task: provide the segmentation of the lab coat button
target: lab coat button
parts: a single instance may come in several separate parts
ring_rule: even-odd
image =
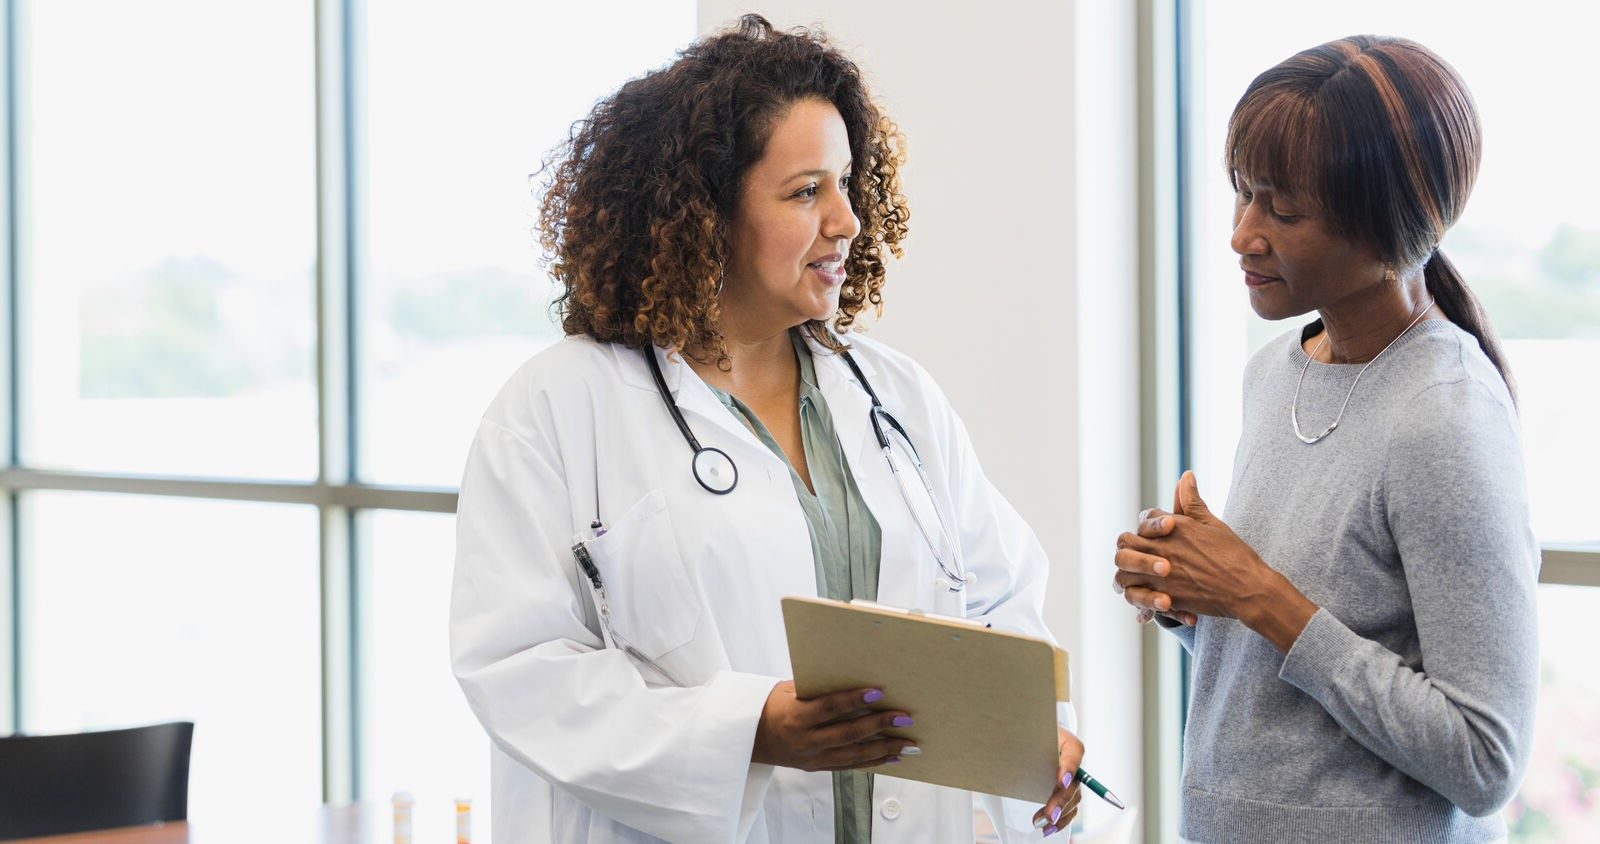
[[[894,798],[888,798],[883,803],[881,807],[881,813],[883,817],[889,820],[893,820],[899,817],[901,808],[899,801]]]

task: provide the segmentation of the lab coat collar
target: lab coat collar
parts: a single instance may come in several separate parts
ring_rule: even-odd
[[[614,343],[609,346],[617,362],[623,381],[631,386],[652,392],[656,390],[653,379],[639,351]],[[812,354],[818,370],[819,388],[823,379],[822,370],[832,369],[852,385],[858,383],[841,355],[820,346],[807,332],[801,332]],[[703,383],[684,362],[679,355],[668,356],[665,349],[657,347],[655,351],[669,390],[681,402],[679,395],[686,371],[692,380]],[[856,354],[855,360],[869,380],[875,378],[876,370],[869,358]]]
[[[703,446],[717,447],[724,437],[731,437],[750,446],[766,458],[777,459],[759,439],[723,405],[711,390],[679,354],[668,354],[667,350],[656,346],[652,351],[656,356],[669,392],[692,429],[698,428],[695,416],[721,429],[721,433],[697,432],[696,436]],[[656,393],[658,388],[641,352],[613,343],[612,347],[623,382],[629,386]]]
[[[868,414],[872,401],[841,355],[822,347],[809,334],[802,332],[812,353],[818,386],[826,401],[842,446],[848,455],[860,455],[870,427]],[[727,409],[680,355],[669,355],[665,349],[656,346],[654,350],[669,391],[687,419],[691,413],[707,420],[767,455],[771,452]],[[610,344],[622,378],[627,385],[654,393],[657,387],[641,353],[620,344]],[[870,382],[877,371],[867,357],[855,353],[854,358]],[[700,437],[702,444],[711,445],[706,437]]]

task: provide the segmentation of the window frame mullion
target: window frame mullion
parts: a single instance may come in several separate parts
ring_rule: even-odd
[[[355,273],[354,107],[353,6],[352,0],[315,0],[317,254],[315,280],[316,320],[316,372],[318,407],[318,488],[348,485],[353,479],[352,279]],[[319,500],[320,556],[323,800],[330,803],[352,802],[358,794],[358,688],[357,613],[360,597],[356,589],[353,511],[348,505]]]

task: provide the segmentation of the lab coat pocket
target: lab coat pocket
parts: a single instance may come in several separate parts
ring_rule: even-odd
[[[694,635],[703,606],[681,557],[662,491],[654,489],[637,502],[601,536],[585,544],[604,582],[613,629],[651,661],[687,643]]]

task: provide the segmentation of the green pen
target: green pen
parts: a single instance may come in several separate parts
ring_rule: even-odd
[[[1116,795],[1092,776],[1084,768],[1078,768],[1074,778],[1098,796],[1120,810],[1125,809],[1125,805],[1118,799]]]

